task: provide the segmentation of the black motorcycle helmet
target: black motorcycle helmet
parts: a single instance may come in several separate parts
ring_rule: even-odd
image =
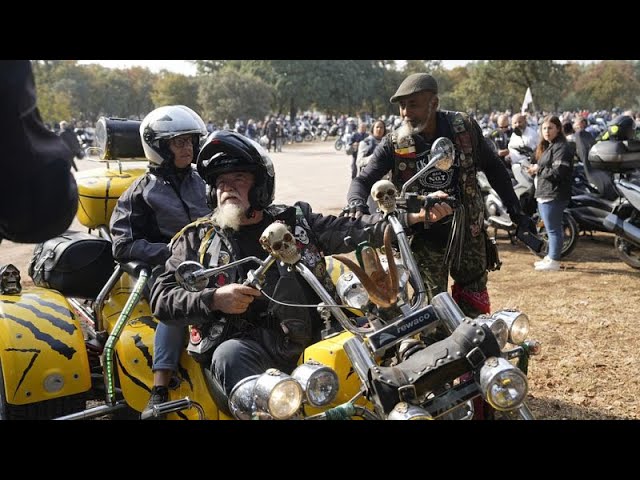
[[[627,115],[621,115],[609,122],[607,131],[602,138],[604,140],[616,140],[620,141],[627,140],[635,139],[635,130],[636,126],[633,118]]]
[[[273,164],[265,149],[254,141],[234,131],[220,130],[209,135],[198,154],[197,163],[197,171],[207,184],[207,194],[209,205],[213,210],[217,205],[215,186],[217,176],[223,173],[242,171],[248,171],[253,173],[255,177],[255,183],[249,193],[249,202],[253,210],[262,210],[273,202],[275,191],[275,174]]]

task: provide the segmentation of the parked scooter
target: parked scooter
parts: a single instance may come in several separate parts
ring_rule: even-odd
[[[523,212],[530,216],[536,224],[538,236],[543,240],[543,244],[539,250],[532,249],[538,256],[543,257],[548,253],[548,237],[544,223],[537,210],[537,203],[534,197],[534,180],[527,172],[530,162],[524,161],[511,167],[516,181],[514,191],[519,199]],[[505,231],[508,235],[511,243],[516,243],[516,227],[511,220],[501,199],[489,183],[484,172],[478,171],[478,179],[485,204],[485,226],[494,228],[494,235],[499,230]],[[579,231],[578,224],[567,209],[564,210],[562,222],[564,237],[561,256],[565,257],[573,251],[577,242]],[[529,148],[528,152],[522,151],[523,154],[532,153]]]
[[[620,202],[615,205],[612,212],[605,217],[603,223],[605,227],[616,235],[614,244],[618,255],[622,261],[633,268],[640,269],[640,140],[635,140],[600,142],[594,145],[589,153],[589,160],[594,168],[614,173],[614,185],[620,196]]]
[[[605,232],[611,231],[604,224],[604,220],[621,201],[613,182],[612,175],[601,170],[593,172],[589,176],[587,172],[594,168],[590,165],[585,165],[578,163],[574,168],[572,188],[572,196],[568,206],[569,211],[578,224],[580,231],[584,234],[588,233],[592,235],[594,231]],[[589,180],[593,177],[593,173],[602,174],[597,176],[599,186],[597,189],[594,183]]]

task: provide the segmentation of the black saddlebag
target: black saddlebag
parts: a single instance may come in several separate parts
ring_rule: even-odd
[[[114,269],[114,262],[111,249],[112,244],[108,240],[83,232],[69,232],[51,239],[36,246],[28,268],[28,272],[36,286],[54,289],[68,297],[95,298],[106,283]]]

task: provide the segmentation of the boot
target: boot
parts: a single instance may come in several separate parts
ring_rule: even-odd
[[[168,388],[164,386],[153,386],[149,400],[145,408],[142,413],[151,413],[154,406],[168,401],[169,394],[168,393]],[[152,415],[149,419],[154,420],[162,420],[166,419],[166,415],[162,415],[154,418]]]

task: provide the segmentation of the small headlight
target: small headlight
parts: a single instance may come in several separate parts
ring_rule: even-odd
[[[336,286],[337,292],[343,302],[353,308],[362,309],[366,306],[369,301],[368,293],[359,280],[352,272],[348,272],[341,275],[339,278]]]
[[[501,350],[504,348],[507,342],[509,335],[509,329],[507,324],[502,318],[488,317],[482,316],[475,319],[478,322],[482,324],[486,324],[490,329],[494,335]]]
[[[517,310],[501,310],[496,312],[491,316],[494,318],[500,318],[504,320],[509,328],[509,342],[518,345],[526,340],[529,332],[530,323],[527,315]]]
[[[309,404],[316,407],[324,406],[332,402],[337,395],[339,387],[338,375],[330,368],[315,362],[308,362],[297,367],[293,372],[291,376],[301,385]]]
[[[290,376],[272,368],[268,370],[257,379],[254,391],[256,408],[267,413],[277,420],[281,420],[291,418],[298,410],[302,404],[303,396],[302,388],[298,382]]]
[[[230,411],[236,419],[243,420],[250,420],[253,416],[255,410],[254,389],[256,383],[260,375],[252,375],[241,380],[234,386],[230,394],[228,403]]]
[[[519,407],[526,397],[528,389],[528,384],[527,379],[524,373],[505,359],[500,357],[490,357],[485,362],[480,371],[480,382],[482,393],[486,401],[494,408],[501,411],[510,410]]]
[[[396,404],[393,410],[388,415],[388,420],[431,420],[434,418],[427,411],[420,407],[406,403],[407,402],[401,402]]]

